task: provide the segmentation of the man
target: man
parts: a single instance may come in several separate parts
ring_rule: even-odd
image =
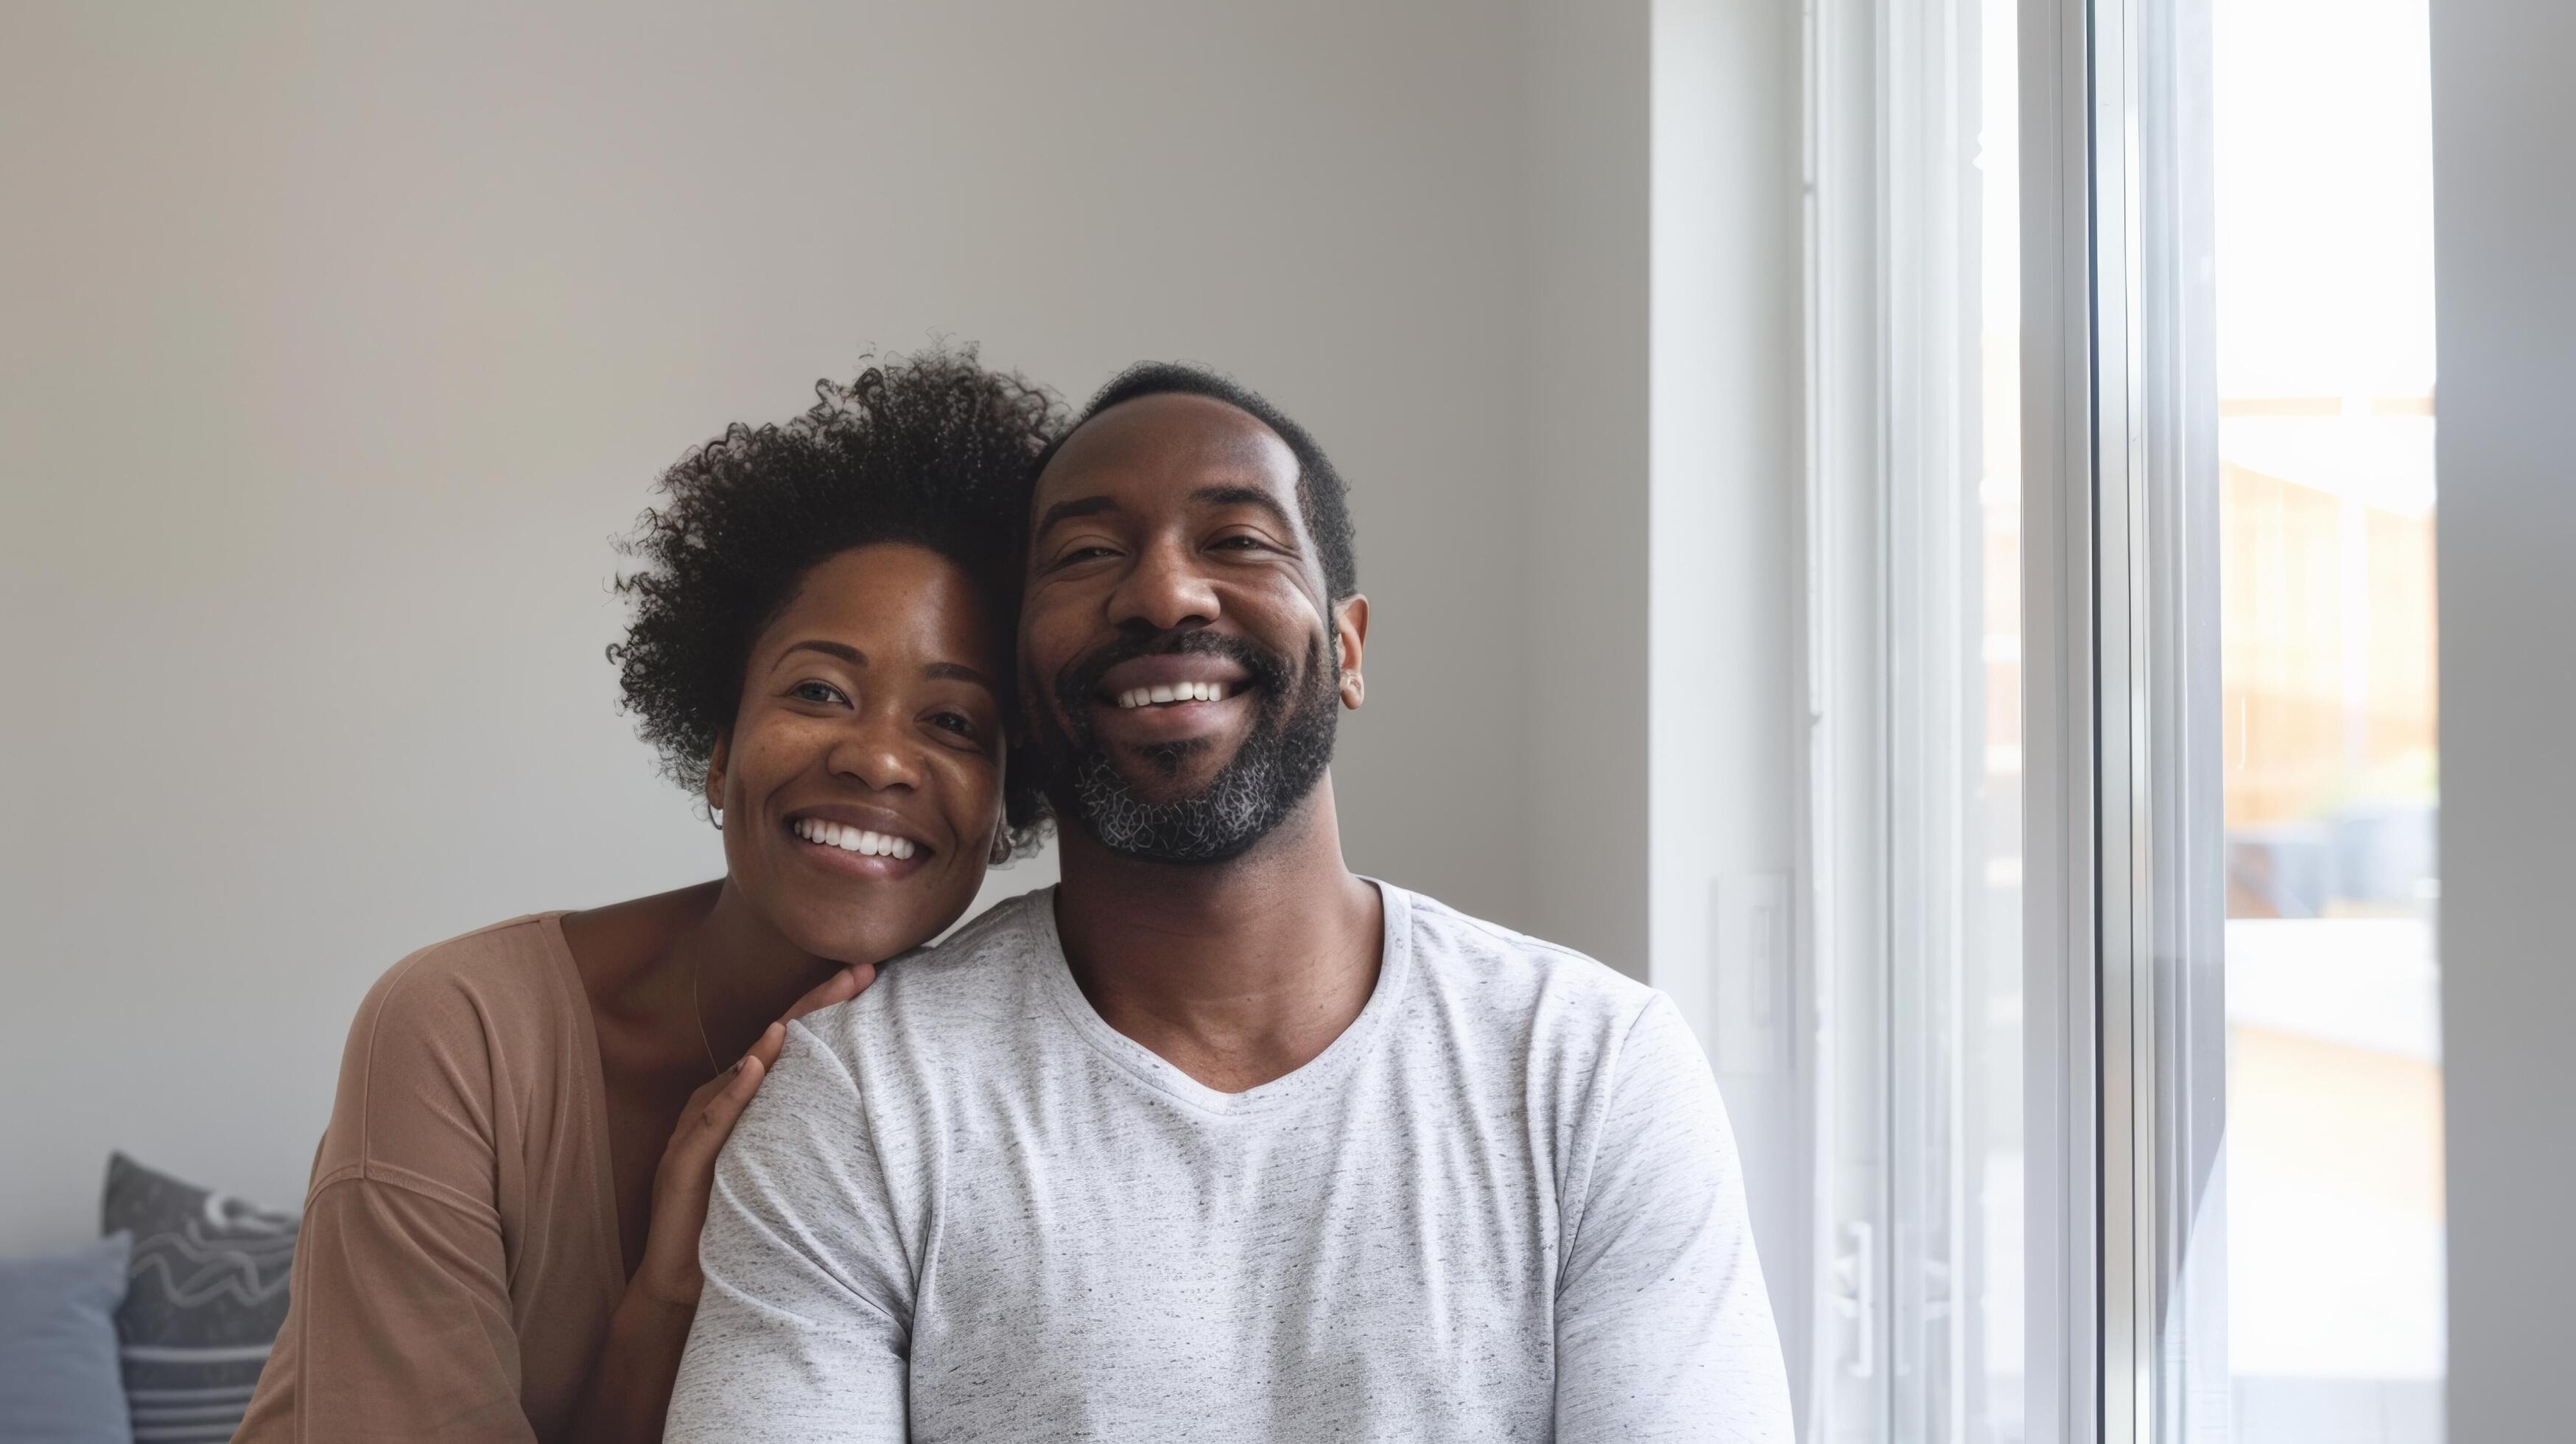
[[[1341,483],[1310,436],[1255,395],[1188,367],[1145,366],[1113,381],[1044,464],[1035,489],[1021,637],[1021,707],[1061,824],[1062,885],[1000,905],[937,950],[895,962],[865,995],[800,1025],[722,1159],[702,1249],[705,1289],[670,1416],[673,1440],[1094,1439],[1110,1440],[1790,1439],[1785,1382],[1727,1128],[1708,1068],[1670,1001],[1594,962],[1350,873],[1341,855],[1328,765],[1339,707],[1359,707],[1366,626]]]

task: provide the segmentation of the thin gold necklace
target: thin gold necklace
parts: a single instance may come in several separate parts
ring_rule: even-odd
[[[717,1062],[705,1025],[703,1011],[699,995],[699,978],[702,970],[700,957],[693,957],[690,977],[692,1013],[706,1058],[710,1066],[711,1078],[722,1073],[722,1067]]]

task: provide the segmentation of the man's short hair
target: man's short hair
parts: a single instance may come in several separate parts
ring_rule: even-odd
[[[1218,400],[1250,414],[1279,436],[1297,458],[1297,495],[1303,518],[1319,552],[1331,602],[1338,603],[1357,593],[1355,534],[1348,510],[1345,484],[1313,436],[1262,396],[1221,374],[1199,366],[1172,362],[1142,362],[1125,369],[1094,395],[1077,420],[1039,459],[1040,471],[1072,433],[1108,409],[1128,401],[1159,394],[1186,394]]]

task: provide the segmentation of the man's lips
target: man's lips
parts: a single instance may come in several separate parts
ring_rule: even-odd
[[[1134,746],[1154,746],[1190,740],[1248,721],[1256,702],[1254,683],[1190,682],[1133,686],[1094,699],[1090,724],[1094,735],[1104,742]]]
[[[1229,656],[1207,653],[1164,653],[1132,658],[1106,669],[1095,688],[1095,699],[1122,709],[1181,703],[1222,701],[1245,690],[1251,679],[1245,668]]]

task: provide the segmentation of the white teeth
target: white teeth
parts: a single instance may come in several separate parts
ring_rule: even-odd
[[[918,846],[911,839],[809,818],[798,820],[792,828],[796,835],[810,842],[868,856],[881,856],[906,861],[916,854]]]
[[[1178,702],[1223,700],[1227,694],[1225,684],[1210,682],[1184,682],[1176,684],[1130,689],[1117,695],[1115,701],[1120,708],[1127,709]]]

